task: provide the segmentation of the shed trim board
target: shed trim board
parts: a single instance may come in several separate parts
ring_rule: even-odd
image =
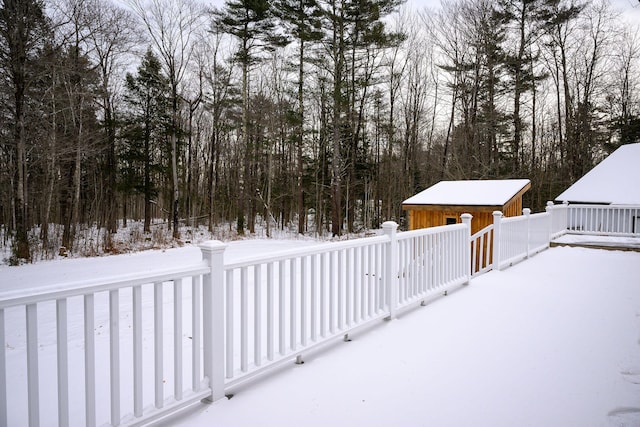
[[[414,211],[459,211],[463,213],[478,212],[484,212],[491,213],[495,211],[502,211],[503,205],[488,206],[470,205],[403,205],[403,210]]]

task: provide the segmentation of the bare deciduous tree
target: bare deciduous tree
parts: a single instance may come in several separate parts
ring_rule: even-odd
[[[163,63],[169,81],[171,92],[171,133],[170,137],[171,151],[171,178],[173,199],[171,220],[174,238],[179,238],[179,214],[180,188],[178,178],[178,153],[180,97],[181,84],[185,78],[193,51],[193,43],[197,32],[201,30],[204,11],[202,7],[193,0],[178,2],[170,0],[130,0],[129,4],[143,22],[155,50]]]

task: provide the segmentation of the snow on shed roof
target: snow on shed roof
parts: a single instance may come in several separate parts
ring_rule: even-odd
[[[442,181],[407,199],[403,203],[403,205],[441,205],[464,206],[503,206],[521,191],[527,189],[530,185],[530,180],[526,179],[509,179],[507,180],[473,180],[451,181]]]
[[[563,201],[585,203],[631,204],[640,204],[640,188],[638,184],[640,160],[640,143],[623,145],[617,149],[576,182],[557,197],[556,201]]]

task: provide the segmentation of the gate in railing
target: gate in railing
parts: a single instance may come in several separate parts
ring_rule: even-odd
[[[397,233],[397,223],[384,223],[382,236],[328,244],[224,264],[224,245],[216,241],[201,245],[204,261],[186,268],[91,283],[76,283],[31,293],[0,294],[0,425],[136,425],[156,420],[201,399],[217,400],[240,384],[327,343],[419,303],[450,288],[468,283],[472,275],[503,267],[547,248],[551,238],[563,233],[580,218],[582,233],[592,229],[584,224],[602,224],[607,215],[592,210],[582,217],[564,205],[548,206],[546,212],[532,215],[527,208],[521,217],[503,218],[501,212],[494,213],[494,223],[470,237],[472,215],[463,214],[461,224]],[[629,220],[605,220],[607,224],[623,224],[612,233],[628,233]],[[637,208],[620,211],[631,217],[639,215]],[[104,360],[105,366],[95,365]]]
[[[471,248],[472,276],[486,272],[492,269],[493,265],[493,250],[494,224],[491,224],[479,231],[471,237]]]

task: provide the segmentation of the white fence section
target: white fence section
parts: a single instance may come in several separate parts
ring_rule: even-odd
[[[547,202],[546,212],[551,215],[551,238],[554,239],[566,233],[567,231],[567,214],[568,210],[567,208],[568,204],[554,205],[552,201]]]
[[[567,205],[567,218],[566,227],[570,233],[591,234],[619,236],[640,236],[640,206],[589,205]]]
[[[471,277],[494,268],[501,269],[548,247],[551,239],[568,231],[638,236],[640,208],[548,205],[545,213],[533,214],[526,208],[521,217],[503,218],[501,212],[494,212],[494,223],[470,236],[472,216],[464,213],[461,224],[397,233],[397,223],[384,223],[382,236],[327,244],[230,263],[224,263],[225,245],[217,241],[200,245],[204,260],[183,268],[95,282],[66,284],[33,292],[4,293],[0,298],[0,425],[112,425],[138,425],[151,422],[201,400],[216,400],[265,372],[332,341],[347,337],[350,332],[383,319],[454,287],[469,283]],[[108,360],[108,366],[97,366],[101,360]]]
[[[210,267],[203,263],[186,268],[100,282],[70,284],[35,293],[4,295],[0,298],[0,369],[0,402],[4,405],[0,414],[0,425],[10,426],[69,425],[134,425],[151,420],[212,395],[206,374],[203,370],[202,347],[211,347],[210,337],[200,334],[202,326],[202,294],[210,293]],[[13,345],[23,346],[22,351],[6,352],[6,340],[10,334]],[[108,366],[97,365],[97,360],[108,360]],[[16,326],[26,331],[26,337],[20,339],[21,332]],[[25,378],[25,382],[15,381],[16,377]]]
[[[398,304],[400,308],[416,303],[433,294],[441,293],[448,288],[468,283],[470,277],[469,238],[469,229],[467,224],[458,224],[447,226],[435,227],[401,233],[397,236],[398,244]]]
[[[549,247],[551,240],[567,232],[567,205],[555,205],[549,202],[544,213],[531,214],[530,209],[524,208],[522,216],[505,218],[500,211],[493,212],[494,222],[471,236],[471,275],[475,276],[495,268],[499,269],[524,259]]]
[[[8,375],[0,375],[0,425],[113,425],[139,425],[159,419],[200,400],[216,400],[260,374],[364,326],[388,317],[424,298],[469,281],[468,225],[461,224],[396,234],[397,223],[384,223],[382,236],[327,244],[224,264],[224,245],[216,241],[201,245],[204,261],[180,269],[89,283],[63,285],[33,293],[0,295],[0,369]],[[23,351],[6,351],[7,338],[15,345],[20,328],[24,330]],[[108,361],[106,366],[98,365],[99,361]]]
[[[383,236],[328,244],[225,265],[225,317],[224,321],[225,357],[225,388],[228,392],[233,386],[273,367],[283,361],[287,361],[332,339],[341,338],[354,329],[373,320],[389,316],[389,285],[384,279],[390,256],[390,236]]]

